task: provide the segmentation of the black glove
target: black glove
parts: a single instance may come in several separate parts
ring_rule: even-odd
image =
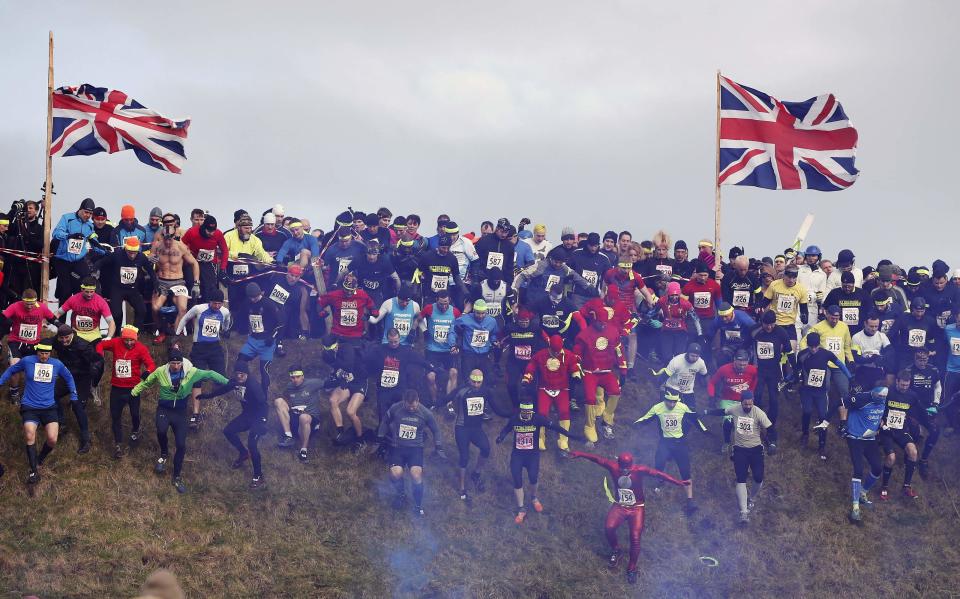
[[[227,273],[223,271],[220,271],[217,276],[219,283],[225,286],[229,286],[232,281]]]
[[[68,236],[68,239],[84,239],[84,235],[81,233],[75,233]]]
[[[802,324],[806,325],[807,324],[809,319],[808,314],[801,313],[800,315],[800,319],[802,323]]]

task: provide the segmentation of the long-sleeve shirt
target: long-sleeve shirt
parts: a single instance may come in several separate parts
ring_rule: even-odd
[[[142,370],[145,369],[148,374],[153,372],[156,367],[147,347],[138,341],[134,345],[132,349],[128,349],[119,336],[103,342],[96,345],[96,352],[103,356],[106,351],[113,353],[113,376],[111,382],[112,386],[119,388],[132,389],[140,380]]]
[[[24,408],[43,409],[56,407],[55,386],[57,377],[63,377],[71,394],[71,401],[77,401],[78,397],[74,379],[71,373],[60,360],[53,358],[48,358],[46,362],[41,362],[38,356],[32,355],[24,358],[8,368],[0,377],[0,385],[7,383],[14,374],[24,372],[26,381],[24,393],[21,403]]]
[[[237,399],[240,403],[242,413],[266,419],[268,408],[260,383],[249,376],[243,385],[231,380],[225,384],[216,386],[208,392],[200,395],[198,399],[211,399],[231,392],[230,397]]]
[[[495,319],[487,315],[478,321],[475,314],[467,314],[456,319],[450,333],[453,338],[453,344],[458,345],[462,351],[483,355],[489,352],[498,338],[499,334],[499,325]]]
[[[661,401],[650,408],[645,414],[634,422],[637,423],[652,422],[655,416],[659,426],[661,437],[667,439],[678,439],[682,438],[694,423],[705,433],[706,427],[692,410],[684,402],[677,402],[672,409],[668,408],[665,402]]]
[[[187,324],[196,318],[197,323],[194,327],[193,338],[194,342],[203,343],[219,343],[221,332],[231,329],[232,322],[229,310],[223,306],[218,310],[214,310],[208,303],[195,305],[185,314],[176,330],[177,336],[185,333]]]
[[[159,394],[158,403],[159,407],[184,410],[188,403],[185,398],[191,396],[193,385],[210,379],[219,384],[226,384],[228,379],[214,371],[195,368],[189,360],[184,359],[182,368],[178,376],[171,373],[169,367],[169,363],[162,366],[153,371],[146,379],[135,386],[132,391],[132,396],[139,396],[144,389],[159,384]]]
[[[807,336],[812,332],[817,332],[821,339],[820,345],[835,355],[839,360],[848,363],[853,363],[851,335],[848,326],[842,322],[838,322],[836,326],[831,326],[828,321],[822,320],[813,325],[801,340],[800,345],[801,350],[807,347]]]
[[[218,229],[209,237],[202,236],[199,227],[191,227],[184,235],[181,240],[191,251],[198,262],[218,262],[220,271],[226,271],[228,262],[229,250],[224,234]]]
[[[579,360],[576,354],[564,348],[558,354],[554,355],[549,348],[544,348],[534,354],[527,365],[522,379],[524,383],[532,383],[536,377],[538,387],[546,390],[553,391],[565,390],[569,388],[569,378],[580,372]]]
[[[708,392],[711,397],[716,397],[721,400],[740,401],[741,394],[748,389],[752,391],[756,388],[757,378],[757,367],[748,364],[742,372],[737,372],[732,361],[718,368],[708,383]]]
[[[598,372],[611,371],[615,369],[626,370],[626,359],[622,348],[620,333],[615,326],[607,323],[601,331],[590,325],[579,333],[575,340],[573,351],[580,359],[583,369],[588,372]]]
[[[392,405],[388,410],[378,429],[378,436],[382,438],[387,437],[394,447],[424,447],[424,428],[430,429],[436,448],[442,447],[442,439],[439,427],[431,411],[422,405],[418,405],[414,411],[410,411],[403,400]]]
[[[519,414],[512,415],[498,434],[497,441],[502,441],[511,430],[514,434],[513,451],[520,452],[539,451],[538,445],[541,429],[545,428],[574,439],[581,438],[553,423],[546,417],[538,413],[533,413],[530,420],[523,420]]]
[[[94,231],[92,219],[82,222],[75,212],[63,215],[52,233],[52,238],[59,241],[55,257],[68,262],[76,262],[81,260],[88,254],[90,247],[88,238]],[[82,238],[70,238],[78,235]],[[103,240],[105,244],[111,240]]]

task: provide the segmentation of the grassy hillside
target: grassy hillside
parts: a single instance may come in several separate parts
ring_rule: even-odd
[[[717,453],[721,441],[719,419],[710,417],[711,435],[692,437],[695,490],[701,510],[691,518],[682,515],[683,489],[671,487],[655,497],[647,484],[647,517],[637,586],[629,587],[620,573],[608,573],[602,523],[608,504],[602,489],[603,470],[582,460],[562,461],[552,449],[542,457],[540,496],[546,508],[542,514],[530,513],[520,528],[513,524],[513,500],[507,467],[509,446],[495,446],[486,476],[488,489],[467,508],[458,498],[452,425],[441,419],[450,461],[427,458],[426,519],[390,509],[386,467],[373,455],[358,456],[329,447],[330,423],[325,422],[308,464],[299,464],[292,452],[277,450],[273,435],[262,442],[267,488],[248,491],[249,472],[229,469],[234,453],[219,431],[239,406],[207,402],[208,421],[199,433],[190,433],[184,474],[190,493],[178,496],[167,477],[151,472],[157,444],[153,433],[154,393],[144,399],[144,443],[117,463],[112,459],[108,407],[90,408],[95,450],[78,457],[75,424],[50,458],[37,489],[27,489],[19,416],[6,401],[0,408],[0,457],[9,470],[0,483],[0,587],[7,597],[33,593],[43,597],[132,597],[145,577],[157,567],[172,568],[192,597],[541,597],[626,596],[725,597],[737,592],[754,596],[853,596],[944,597],[958,594],[960,473],[957,437],[945,436],[934,454],[931,478],[915,481],[922,498],[913,502],[899,496],[866,512],[863,526],[847,523],[850,467],[844,443],[831,431],[829,462],[821,463],[813,450],[798,449],[799,408],[794,397],[781,408],[781,454],[767,458],[767,481],[749,527],[739,528],[731,463]],[[610,455],[628,448],[651,466],[657,437],[653,426],[635,432],[621,425],[617,441],[600,444],[597,451]],[[620,410],[620,424],[634,419],[654,401],[653,388],[643,379],[628,382]],[[284,382],[289,357],[274,364],[275,388]],[[503,421],[498,418],[486,426],[491,439]],[[372,425],[375,419],[371,399],[363,417]],[[897,468],[891,488],[898,491],[903,469]],[[700,556],[715,557],[718,567],[704,566]],[[307,351],[290,351],[301,360]]]

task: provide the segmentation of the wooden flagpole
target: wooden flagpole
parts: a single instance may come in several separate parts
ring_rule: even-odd
[[[721,263],[720,231],[721,221],[721,194],[719,178],[720,170],[720,129],[721,125],[720,108],[720,97],[721,93],[720,76],[719,68],[716,72],[716,153],[715,176],[715,218],[714,245],[715,267],[718,271]]]
[[[47,112],[46,151],[46,174],[44,196],[43,237],[44,241],[42,269],[41,274],[41,287],[39,297],[40,302],[47,302],[49,292],[50,272],[50,260],[51,222],[53,218],[52,205],[52,160],[51,153],[53,118],[52,110],[54,82],[53,65],[53,58],[54,44],[52,30],[49,34],[48,61],[48,88],[47,92],[48,100]]]

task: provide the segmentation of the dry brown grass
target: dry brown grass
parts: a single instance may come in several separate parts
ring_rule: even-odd
[[[713,436],[694,436],[694,478],[701,511],[690,519],[681,514],[683,491],[670,487],[660,497],[649,493],[639,581],[633,589],[606,570],[602,521],[608,505],[602,490],[602,470],[583,461],[564,462],[552,450],[542,457],[541,496],[547,511],[530,515],[522,527],[513,525],[511,485],[507,473],[508,446],[496,446],[487,472],[488,488],[468,510],[457,498],[455,453],[450,423],[442,422],[450,462],[427,461],[426,521],[391,510],[384,466],[372,456],[358,457],[329,448],[327,424],[307,466],[297,462],[291,453],[276,449],[273,436],[263,442],[267,487],[255,493],[247,490],[248,474],[230,470],[233,452],[219,431],[238,406],[207,405],[208,419],[200,433],[190,435],[184,473],[190,492],[179,497],[166,477],[151,473],[156,447],[153,431],[154,394],[146,395],[142,446],[116,463],[109,455],[111,443],[107,408],[91,408],[94,451],[77,457],[75,433],[67,435],[44,470],[44,479],[32,497],[23,482],[25,468],[17,413],[3,402],[0,452],[9,472],[0,482],[0,586],[9,597],[32,593],[45,597],[133,597],[145,577],[159,566],[173,570],[192,597],[607,597],[620,596],[727,597],[739,592],[752,597],[864,596],[945,597],[958,594],[960,515],[955,511],[960,485],[956,437],[944,437],[933,458],[935,476],[915,484],[922,497],[913,503],[899,497],[866,512],[863,526],[852,526],[846,521],[850,468],[844,444],[831,432],[831,461],[822,465],[812,451],[797,449],[798,402],[789,399],[782,410],[781,453],[767,462],[767,483],[749,528],[737,528],[731,463],[717,454],[720,438],[718,418],[708,420]],[[651,464],[657,435],[651,427],[632,433],[621,425],[618,441],[601,445],[605,455],[630,448],[642,460]],[[621,405],[620,423],[635,417],[653,401],[648,383],[630,382]],[[700,555],[717,557],[719,568],[704,567]],[[898,467],[893,476],[896,490],[903,475]],[[280,373],[288,362],[280,359],[272,371]],[[376,418],[369,406],[364,418]],[[493,438],[496,422],[487,425]]]

